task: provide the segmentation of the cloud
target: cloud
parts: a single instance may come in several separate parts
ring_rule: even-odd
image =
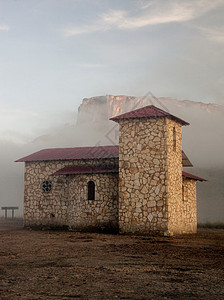
[[[80,27],[76,27],[68,28],[64,30],[62,30],[62,31],[66,37],[77,35],[88,33],[96,32],[97,31],[102,31],[102,30],[101,26],[97,25],[85,25],[87,26]]]
[[[10,29],[11,28],[7,25],[0,25],[0,31],[9,31]]]
[[[198,28],[206,37],[208,39],[216,43],[220,44],[224,44],[224,28]]]
[[[75,113],[68,111],[39,111],[35,111],[27,109],[0,109],[0,140],[15,141],[18,143],[23,144],[32,139],[36,136],[44,133],[48,133],[48,129],[54,127],[59,126],[63,126],[67,123],[73,125],[75,124]]]
[[[224,3],[220,0],[208,1],[209,0],[186,1],[165,1],[158,1],[145,2],[139,5],[137,12],[133,16],[133,12],[129,11],[121,10],[112,10],[107,13],[101,14],[98,19],[95,23],[82,26],[73,27],[62,30],[67,37],[81,34],[85,34],[100,31],[105,31],[113,29],[124,30],[131,30],[141,28],[148,26],[152,26],[176,22],[186,22],[200,17],[211,10],[215,9]]]
[[[146,9],[151,6],[153,5],[153,1],[147,1],[149,0],[145,1],[139,1],[138,4],[138,6],[139,4],[141,9]]]
[[[108,66],[103,64],[98,64],[84,63],[79,63],[81,64],[76,64],[74,65],[78,67],[89,68],[104,68]]]

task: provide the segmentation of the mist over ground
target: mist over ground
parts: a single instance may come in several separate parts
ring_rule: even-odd
[[[224,106],[190,101],[180,101],[170,98],[159,98],[158,100],[151,98],[140,98],[121,96],[119,99],[113,96],[101,96],[87,99],[83,101],[78,113],[74,112],[58,113],[51,115],[47,122],[40,124],[39,129],[35,131],[36,135],[28,141],[22,141],[18,139],[14,142],[5,140],[0,140],[1,153],[0,162],[1,166],[0,173],[0,206],[19,206],[19,210],[16,215],[23,215],[23,176],[24,164],[13,162],[17,159],[45,148],[65,147],[88,146],[118,144],[118,125],[108,119],[111,117],[138,107],[152,104],[166,110],[190,123],[190,126],[183,126],[183,149],[195,167],[184,170],[209,180],[206,182],[197,182],[198,214],[198,222],[224,222],[224,161],[223,157],[224,145],[223,135],[224,127]],[[4,212],[0,210],[0,215],[3,216]]]

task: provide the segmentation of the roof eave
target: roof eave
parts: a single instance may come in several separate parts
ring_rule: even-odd
[[[51,174],[51,176],[65,176],[74,175],[72,176],[79,175],[95,174],[109,174],[113,173],[111,174],[119,173],[119,171],[106,171],[96,172],[92,171],[94,172],[88,172],[72,173],[60,173],[54,172],[56,173]]]
[[[183,171],[182,176],[188,179],[189,179],[202,182],[205,181],[205,182],[208,180],[205,179],[194,175]]]
[[[158,116],[156,117],[125,117],[123,118],[115,117],[108,119],[111,120],[117,123],[119,123],[120,120],[138,119],[153,119],[164,118],[168,118],[173,120],[179,123],[184,126],[187,126],[191,124],[179,118],[172,116]]]
[[[65,159],[67,158],[59,159],[51,159],[43,160],[45,159],[37,160],[39,159],[33,160],[26,160],[20,159],[13,162],[41,162],[58,161],[68,161],[72,160],[70,161],[78,160],[76,161],[81,160],[99,160],[110,159],[119,158],[119,156],[114,156],[110,157],[96,158],[92,157],[94,158],[71,158]]]

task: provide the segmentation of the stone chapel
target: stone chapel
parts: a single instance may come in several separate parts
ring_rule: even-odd
[[[128,233],[172,235],[197,232],[196,182],[204,179],[183,171],[183,167],[193,166],[182,150],[182,126],[190,125],[183,120],[157,107],[151,105],[111,118],[111,120],[119,123],[119,146],[111,146],[62,148],[45,149],[17,160],[17,162],[25,162],[24,189],[24,227],[63,227],[75,230],[90,231],[95,230],[113,232]]]

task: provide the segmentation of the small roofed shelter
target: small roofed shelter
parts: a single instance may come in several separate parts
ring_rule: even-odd
[[[29,227],[66,227],[71,229],[89,231],[94,230],[130,233],[157,234],[171,235],[180,233],[195,232],[197,225],[196,198],[196,181],[203,181],[204,179],[183,171],[183,167],[191,167],[192,164],[182,149],[181,126],[188,125],[188,123],[154,106],[147,107],[113,118],[120,126],[120,134],[119,145],[112,146],[62,148],[44,149],[17,160],[17,162],[25,162],[24,191],[24,226]]]

